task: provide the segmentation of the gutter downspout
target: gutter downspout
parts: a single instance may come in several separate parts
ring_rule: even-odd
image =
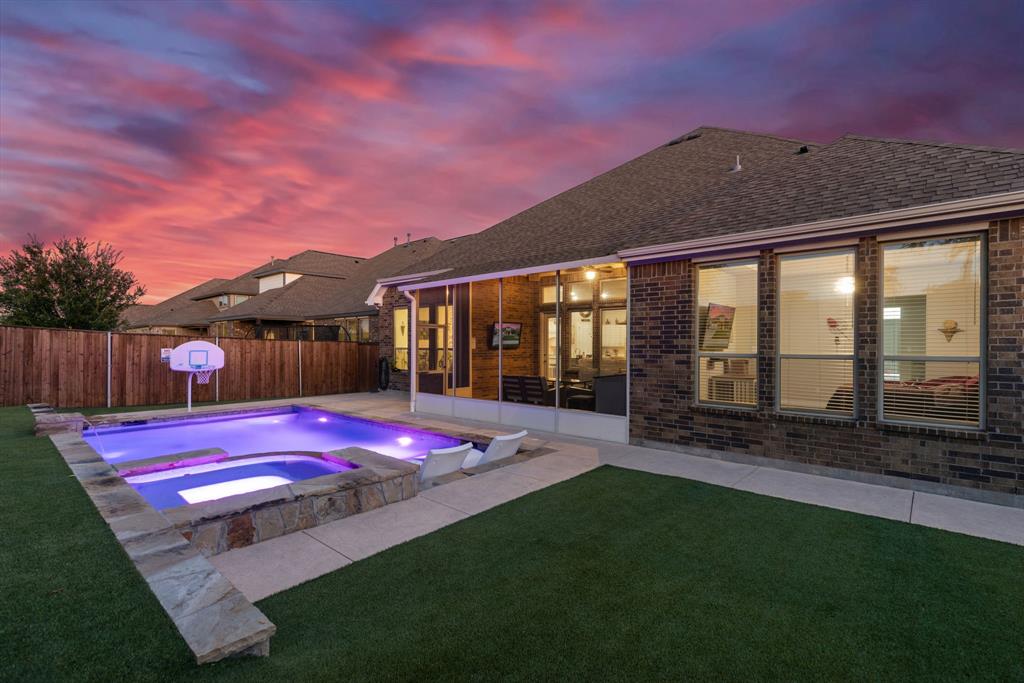
[[[404,291],[403,294],[409,302],[409,331],[410,335],[409,344],[410,400],[410,412],[415,413],[416,409],[417,375],[417,336],[416,324],[417,320],[416,301],[416,297],[412,292]]]

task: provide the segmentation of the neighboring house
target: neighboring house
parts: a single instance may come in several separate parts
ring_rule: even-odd
[[[209,317],[219,312],[214,300],[215,294],[228,281],[223,279],[211,279],[164,301],[158,304],[146,306],[144,311],[133,312],[123,318],[125,328],[128,332],[176,335],[204,335],[208,333]]]
[[[377,340],[377,308],[365,301],[379,278],[389,276],[431,256],[448,243],[434,238],[426,238],[398,245],[370,259],[309,250],[285,259],[274,259],[235,278],[211,280],[158,304],[128,311],[123,318],[123,326],[130,331],[168,334],[225,336],[267,339],[335,340],[368,342]]]
[[[122,313],[120,317],[119,329],[127,329],[134,326],[137,322],[142,320],[152,312],[153,305],[145,304],[134,304],[127,307]]]
[[[723,452],[734,458],[787,460],[794,469],[842,468],[848,477],[882,481],[994,499],[1024,492],[1024,151],[846,136],[825,145],[724,129],[700,128],[474,235],[466,236],[377,284],[369,301],[380,307],[380,350],[392,363],[391,388],[412,390],[412,410],[623,442]]]
[[[343,257],[329,261],[322,252],[307,252],[256,271],[255,275],[261,282],[261,294],[210,318],[216,328],[229,324],[255,338],[358,341],[367,342],[377,340],[377,308],[365,301],[379,278],[394,274],[435,253],[446,243],[434,238],[425,238],[396,246],[372,258]],[[319,255],[316,260],[304,257],[312,253]],[[266,286],[269,279],[275,286]]]

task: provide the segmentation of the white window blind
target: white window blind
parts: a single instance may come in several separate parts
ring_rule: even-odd
[[[777,406],[783,410],[837,414],[852,416],[854,409],[854,357],[853,341],[854,323],[853,298],[855,289],[853,249],[836,252],[784,255],[779,260],[779,381]]]
[[[883,246],[882,385],[882,418],[888,420],[976,426],[980,425],[981,376],[981,335],[983,315],[981,268],[982,237],[975,235],[931,240],[920,240],[888,244]]]
[[[698,311],[697,338],[697,367],[698,400],[702,402],[751,406],[757,404],[757,261],[739,261],[726,263],[702,265],[698,269],[697,289]]]

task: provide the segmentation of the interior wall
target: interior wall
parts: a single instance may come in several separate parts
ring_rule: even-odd
[[[471,332],[470,340],[471,346],[471,389],[468,395],[475,399],[498,400],[498,375],[498,349],[490,349],[490,337],[493,324],[499,320],[498,309],[499,287],[498,279],[471,283],[471,314],[470,318]]]
[[[533,275],[503,278],[502,317],[504,322],[518,322],[523,324],[521,342],[518,349],[506,349],[503,354],[502,365],[504,375],[543,375],[540,365],[540,276]]]

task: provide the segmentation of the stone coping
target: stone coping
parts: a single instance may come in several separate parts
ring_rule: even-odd
[[[270,639],[276,631],[274,624],[248,600],[160,514],[153,509],[78,433],[60,433],[50,438],[191,650],[200,665],[236,655],[268,656]]]
[[[181,527],[256,509],[272,504],[297,500],[313,496],[323,496],[380,483],[408,475],[415,475],[418,471],[418,465],[357,447],[352,447],[323,453],[291,451],[279,453],[252,454],[224,459],[229,460],[242,460],[270,455],[308,455],[343,464],[355,465],[355,467],[342,472],[328,474],[287,484],[210,501],[171,508],[162,511],[163,516],[176,526]]]
[[[108,427],[119,426],[126,427],[150,425],[158,423],[197,419],[226,417],[249,414],[281,414],[292,412],[293,404],[289,403],[280,405],[256,407],[252,406],[223,406],[216,410],[211,410],[200,412],[183,412],[187,409],[170,409],[146,411],[142,411],[135,413],[110,413],[90,417],[89,423],[93,427]],[[150,417],[144,417],[149,413],[155,413]]]
[[[223,461],[230,457],[226,451],[220,448],[205,448],[147,458],[138,460],[126,461],[114,464],[121,476],[131,476],[158,471]]]

